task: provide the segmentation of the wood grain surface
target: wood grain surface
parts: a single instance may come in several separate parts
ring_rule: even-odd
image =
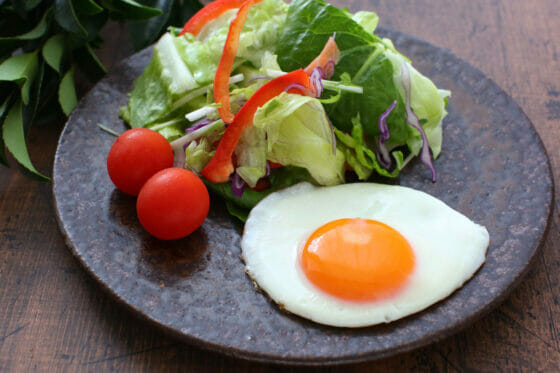
[[[139,319],[109,297],[85,272],[66,247],[55,221],[50,184],[38,183],[25,178],[14,168],[0,170],[0,371],[106,371],[291,372],[308,371],[301,368],[256,364],[205,351],[180,343]],[[360,9],[374,10],[379,14],[382,26],[408,33],[450,50],[482,71],[515,99],[534,123],[548,151],[557,185],[560,166],[560,8],[557,0],[510,1],[506,0],[443,1],[439,0],[406,1],[402,0],[356,1],[334,3],[347,6],[353,11]],[[319,372],[377,372],[428,371],[433,372],[560,371],[560,236],[558,206],[556,201],[548,235],[527,276],[501,305],[466,329],[447,339],[415,351],[374,362],[336,367],[308,369]],[[57,137],[64,123],[57,123],[51,126],[34,128],[28,139],[32,159],[41,171],[51,175]],[[126,42],[126,28],[112,24],[105,32],[106,42],[101,55],[106,66],[112,66],[132,51]]]

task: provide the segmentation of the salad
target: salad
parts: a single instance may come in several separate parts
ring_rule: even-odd
[[[392,41],[374,34],[379,19],[375,13],[366,11],[351,13],[345,9],[339,9],[321,0],[293,0],[289,5],[281,0],[215,0],[194,16],[182,29],[172,28],[155,44],[151,61],[136,81],[127,106],[122,108],[121,116],[132,128],[145,127],[158,132],[170,142],[174,155],[174,165],[193,171],[202,176],[207,187],[224,198],[229,212],[244,221],[250,209],[269,193],[306,180],[317,185],[334,185],[344,183],[349,174],[360,180],[367,180],[375,174],[393,178],[416,156],[428,166],[434,182],[437,174],[431,161],[440,154],[442,138],[442,121],[450,92],[438,88],[411,65],[411,61],[394,48]]]

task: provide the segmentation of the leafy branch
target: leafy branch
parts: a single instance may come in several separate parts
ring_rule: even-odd
[[[6,148],[21,166],[24,173],[41,181],[49,181],[48,177],[36,170],[30,159],[25,139],[30,128],[34,125],[52,122],[70,114],[78,102],[74,79],[78,68],[91,82],[96,82],[106,73],[106,69],[97,57],[94,51],[103,44],[100,32],[109,19],[127,23],[133,47],[138,50],[154,42],[170,25],[180,26],[203,6],[197,0],[0,0],[0,163],[9,167],[6,152]]]

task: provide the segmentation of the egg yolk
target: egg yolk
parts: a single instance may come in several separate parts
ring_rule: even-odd
[[[362,302],[376,300],[388,297],[404,287],[414,267],[415,261],[413,250],[407,241],[399,232],[387,225],[370,219],[353,218],[334,220],[318,228],[308,239],[301,253],[301,266],[306,277],[318,288],[331,295],[345,300]]]

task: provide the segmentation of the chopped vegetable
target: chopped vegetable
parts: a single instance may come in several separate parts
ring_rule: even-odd
[[[309,76],[301,69],[299,69],[279,77],[267,83],[256,92],[235,116],[232,122],[227,128],[221,140],[214,156],[207,166],[201,172],[205,178],[214,183],[219,183],[228,181],[229,175],[235,170],[231,158],[237,144],[242,134],[244,129],[252,124],[254,114],[258,108],[281,93],[291,84],[299,84],[308,89],[310,88]]]
[[[411,108],[410,102],[411,84],[410,74],[406,62],[402,61],[402,82],[405,93],[405,98],[406,116],[408,124],[414,128],[420,133],[422,140],[422,145],[420,155],[421,161],[429,167],[433,182],[436,182],[436,171],[434,166],[432,160],[427,137],[425,132],[420,124],[417,116]]]
[[[225,12],[231,9],[239,8],[246,0],[215,0],[196,13],[184,26],[179,35],[180,36],[186,33],[190,33],[196,36],[207,23],[223,14]]]
[[[180,33],[173,29],[157,43],[152,61],[135,85],[129,104],[122,112],[122,117],[133,126],[144,126],[159,131],[173,145],[175,165],[201,173],[206,184],[225,198],[228,211],[242,220],[255,202],[281,185],[288,186],[304,179],[322,186],[343,183],[350,170],[361,180],[368,180],[373,174],[395,178],[409,161],[418,155],[430,168],[434,181],[436,176],[433,161],[441,150],[443,120],[449,92],[438,88],[412,66],[412,62],[395,48],[390,40],[374,35],[379,20],[375,13],[363,11],[354,14],[319,0],[292,0],[289,5],[283,0],[218,0],[211,3],[189,21]]]
[[[223,121],[229,123],[233,120],[234,116],[230,106],[229,81],[233,65],[237,52],[241,31],[245,22],[249,11],[252,5],[263,0],[247,0],[240,7],[235,18],[231,23],[223,52],[216,73],[214,81],[214,92],[215,102],[221,104],[218,110]]]
[[[266,137],[266,158],[270,161],[284,165],[305,168],[318,185],[336,185],[344,182],[344,173],[345,157],[341,151],[337,151],[336,144],[331,125],[320,101],[312,97],[286,93],[283,93],[270,101],[256,111],[253,121],[253,127],[264,129]]]
[[[329,38],[323,49],[319,55],[305,68],[306,73],[311,74],[315,68],[320,68],[321,74],[321,79],[329,79],[334,73],[335,66],[340,56],[340,51],[333,37],[329,37]]]
[[[392,161],[388,150],[385,144],[390,138],[390,132],[389,128],[387,124],[387,118],[397,104],[397,100],[395,100],[391,106],[380,116],[378,121],[380,134],[378,138],[378,147],[376,155],[378,160],[384,168],[389,169],[392,165]]]

